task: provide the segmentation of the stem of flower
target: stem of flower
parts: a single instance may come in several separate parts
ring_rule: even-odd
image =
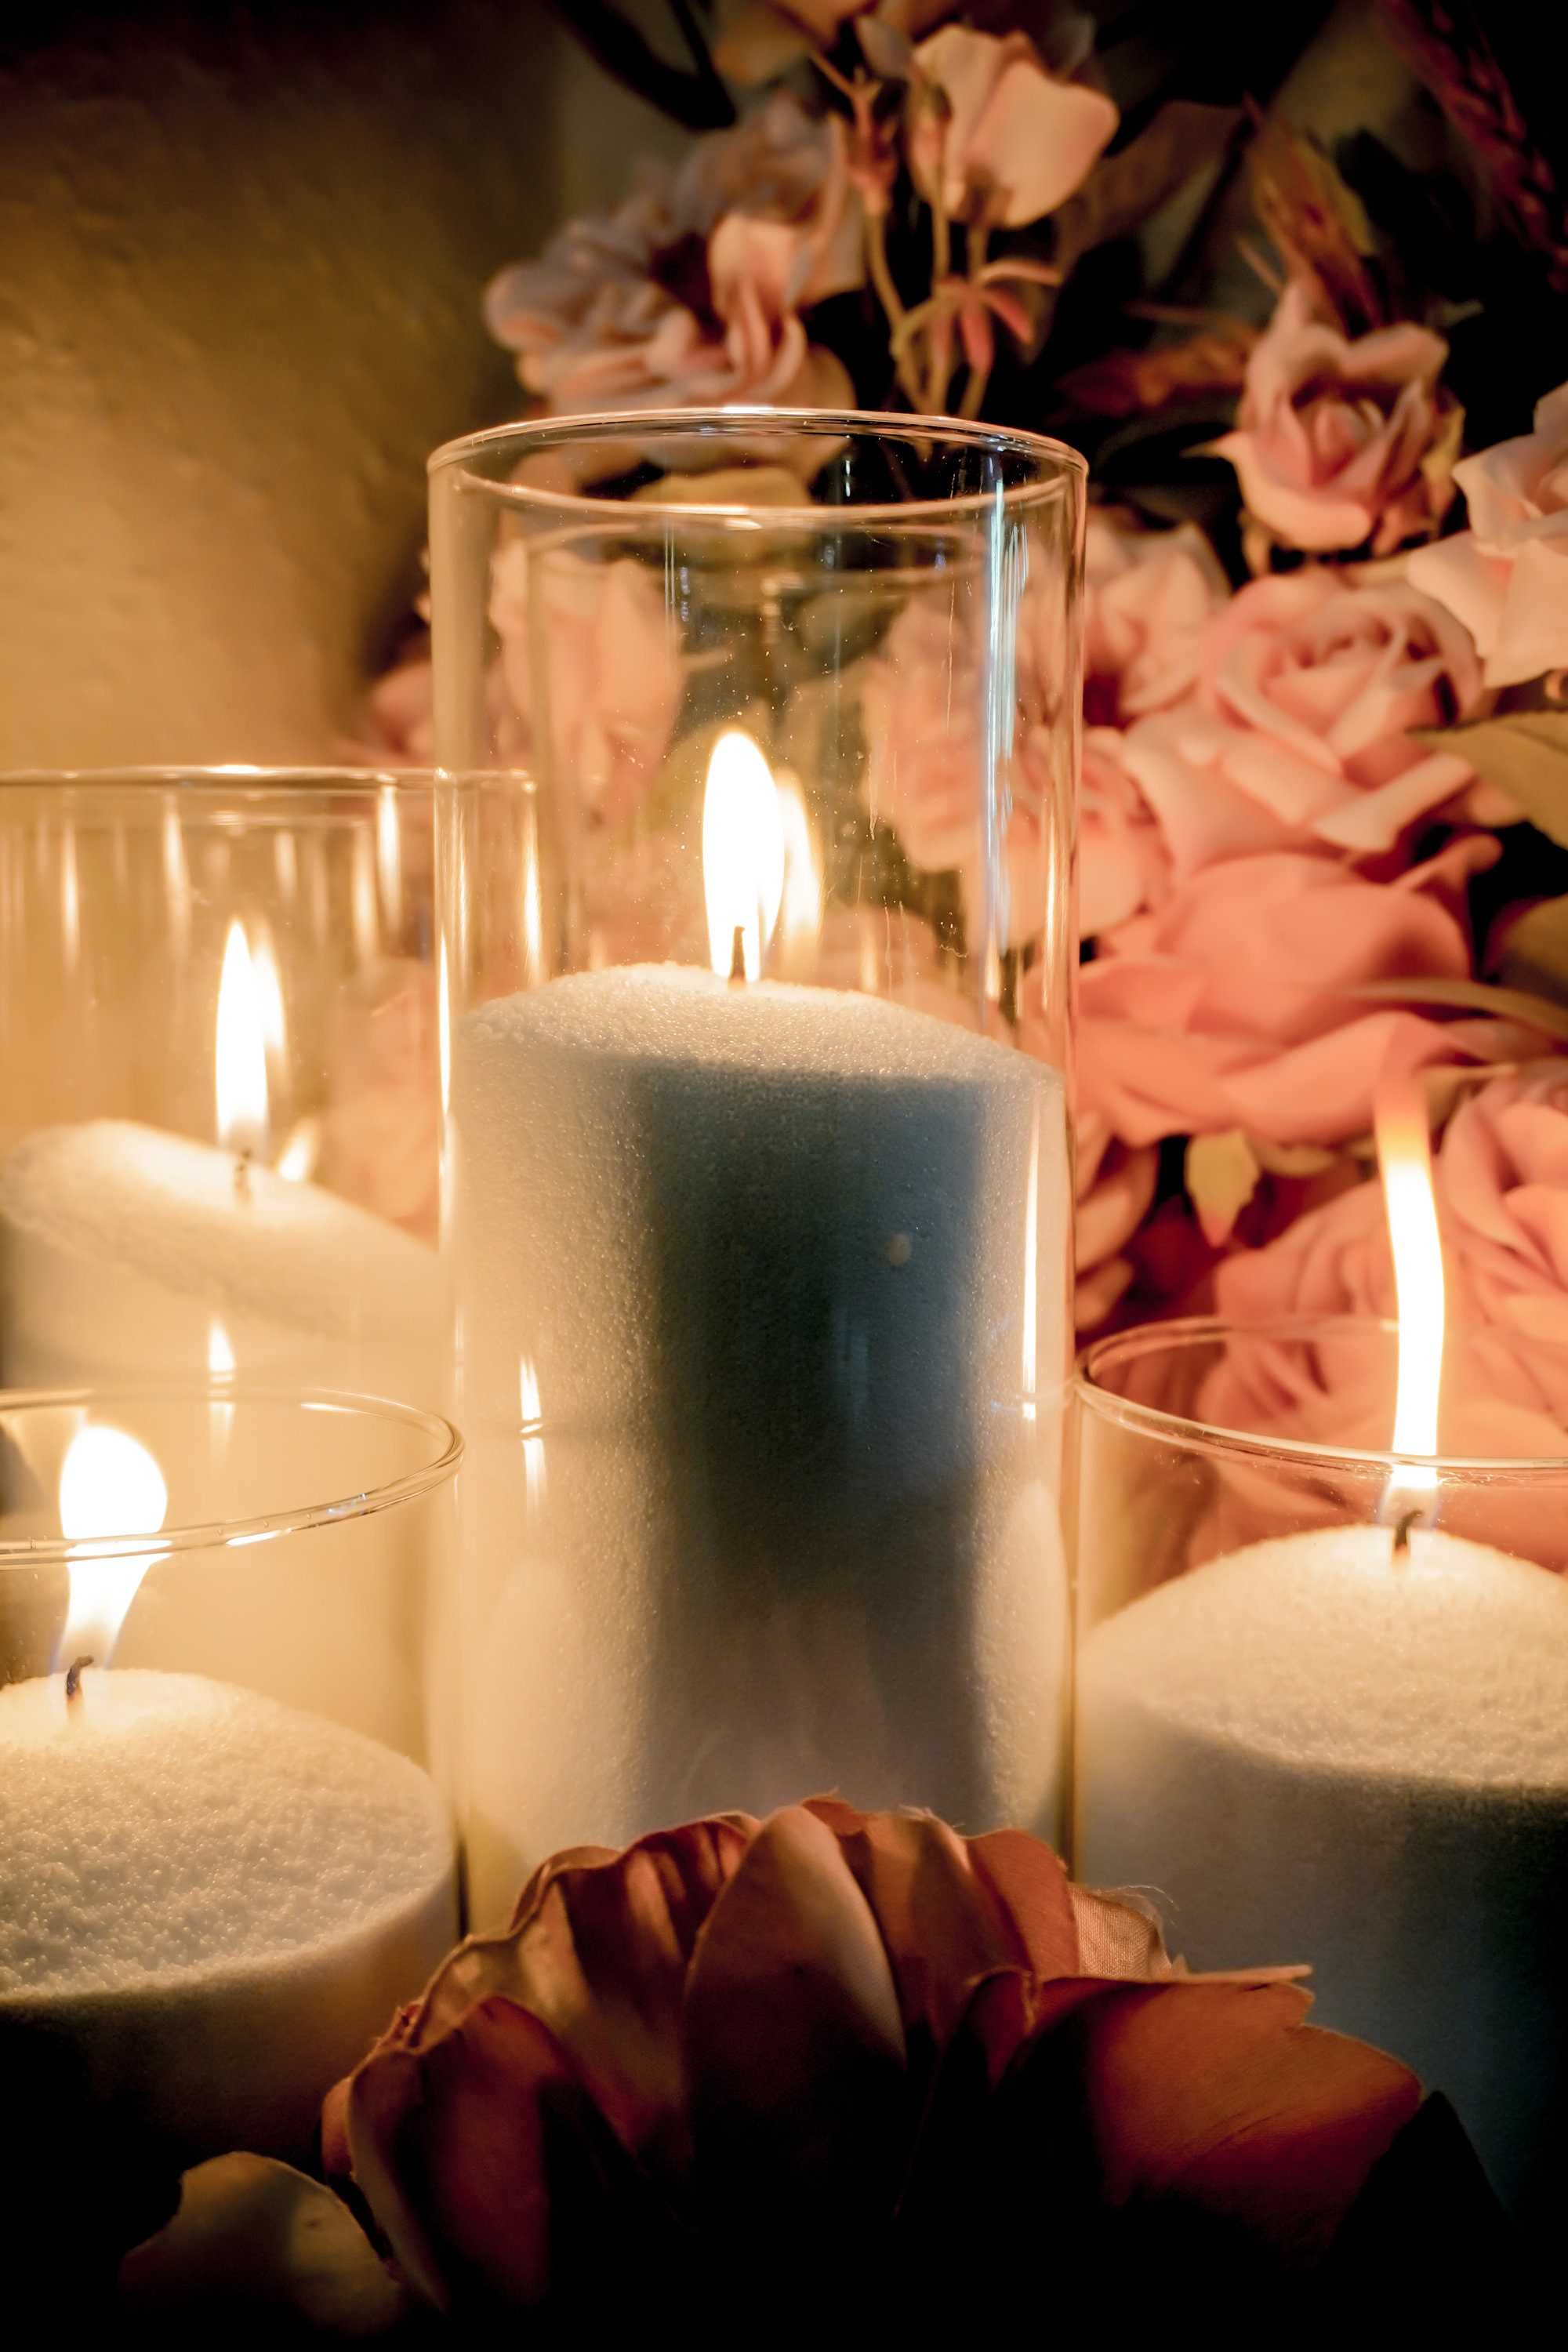
[[[905,321],[905,308],[891,275],[887,256],[884,215],[870,214],[866,223],[866,247],[869,275],[891,330],[895,331]],[[897,351],[896,361],[899,381],[913,409],[918,412],[923,405],[921,389],[911,353],[907,344]]]

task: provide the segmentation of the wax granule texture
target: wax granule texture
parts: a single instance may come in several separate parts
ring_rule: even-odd
[[[359,1930],[426,1895],[451,1868],[451,1837],[444,1808],[427,1777],[412,1762],[362,1735],[249,1692],[199,1677],[129,1670],[85,1673],[79,1700],[68,1704],[61,1675],[0,1688],[0,1998],[118,1990],[145,1980],[261,1964]]]
[[[1081,1678],[1087,1705],[1115,1696],[1187,1734],[1258,1751],[1279,1762],[1322,1770],[1388,1775],[1417,1784],[1568,1786],[1568,1582],[1532,1565],[1442,1534],[1416,1531],[1407,1560],[1396,1562],[1386,1530],[1347,1527],[1255,1545],[1163,1586],[1097,1629],[1085,1646]]]

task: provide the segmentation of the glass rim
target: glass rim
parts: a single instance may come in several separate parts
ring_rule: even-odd
[[[1088,460],[1068,444],[1022,429],[995,427],[973,420],[847,409],[812,409],[751,404],[600,412],[516,421],[462,436],[439,446],[426,461],[430,480],[453,472],[500,502],[527,509],[605,519],[618,514],[646,530],[656,518],[707,519],[717,527],[822,527],[825,516],[839,518],[845,526],[948,522],[995,512],[999,498],[984,490],[955,497],[830,508],[810,502],[762,508],[646,498],[608,499],[492,479],[470,469],[473,457],[503,447],[542,448],[571,441],[654,434],[693,437],[763,425],[782,433],[818,434],[825,437],[946,439],[974,447],[1004,447],[1049,466],[1048,476],[1000,491],[1003,510],[1055,499],[1074,477],[1081,488],[1089,478]]]
[[[0,1571],[80,1561],[246,1547],[366,1517],[421,1498],[451,1480],[466,1451],[462,1434],[447,1418],[395,1400],[329,1389],[277,1390],[246,1384],[209,1383],[158,1387],[75,1387],[0,1390],[0,1433],[7,1433],[11,1417],[38,1411],[103,1410],[182,1404],[210,1410],[260,1404],[348,1414],[382,1424],[394,1423],[426,1434],[438,1449],[430,1460],[377,1486],[310,1503],[238,1518],[162,1528],[151,1534],[69,1538],[62,1536],[0,1539]]]
[[[436,782],[437,769],[391,761],[370,768],[328,762],[318,766],[297,762],[270,765],[242,763],[174,763],[130,765],[120,767],[0,769],[0,792],[25,789],[119,789],[174,791],[184,787],[214,792],[237,786],[287,793],[321,788],[339,790],[390,785],[401,789],[428,788]]]
[[[1568,1477],[1568,1455],[1469,1456],[1440,1454],[1430,1455],[1327,1445],[1318,1442],[1271,1436],[1205,1422],[1124,1398],[1101,1384],[1100,1370],[1111,1361],[1127,1362],[1235,1337],[1279,1341],[1376,1333],[1397,1337],[1397,1323],[1388,1318],[1345,1315],[1286,1318],[1243,1326],[1215,1316],[1182,1318],[1135,1326],[1090,1343],[1081,1351],[1069,1382],[1073,1394],[1100,1418],[1172,1442],[1257,1459],[1285,1459],[1296,1465],[1362,1470],[1387,1475],[1396,1470],[1428,1469],[1474,1480],[1537,1476]]]

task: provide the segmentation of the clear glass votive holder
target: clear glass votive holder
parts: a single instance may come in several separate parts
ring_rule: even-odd
[[[427,773],[221,768],[0,776],[0,1381],[9,1385],[181,1382],[217,1376],[384,1394],[437,1407],[444,1402],[447,1331],[437,1257],[438,1075],[434,949],[432,782]]]
[[[442,1669],[437,1620],[459,1438],[445,1420],[379,1400],[214,1386],[185,1390],[0,1391],[0,2057],[13,2139],[69,2148],[70,2172],[45,2184],[58,2202],[80,2171],[85,2200],[113,2208],[141,2166],[180,2166],[234,2147],[307,2159],[323,2096],[434,1970],[458,1932],[458,1871],[451,1809],[427,1771],[428,1680]]]
[[[924,1803],[973,1829],[1008,1819],[1055,1829],[1064,1742],[1065,1583],[1058,1508],[1071,1247],[1067,1113],[1084,463],[1058,444],[942,420],[729,409],[551,422],[475,436],[432,459],[432,614],[440,809],[440,982],[446,1015],[444,1239],[458,1307],[457,1412],[470,1445],[461,1500],[466,1843],[479,1916],[500,1913],[542,1853],[725,1805],[760,1810],[827,1786],[866,1804]]]
[[[1237,1329],[1206,1318],[1133,1329],[1089,1348],[1075,1383],[1076,1678],[1072,1855],[1080,1878],[1142,1889],[1162,1906],[1173,1945],[1194,1969],[1309,1962],[1316,2021],[1393,2051],[1454,2103],[1503,2200],[1526,2223],[1543,2224],[1568,2177],[1568,1458],[1424,1459],[1328,1442],[1334,1428],[1392,1427],[1398,1334],[1375,1321],[1345,1318]]]

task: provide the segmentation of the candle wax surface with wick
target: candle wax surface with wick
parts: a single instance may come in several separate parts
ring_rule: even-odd
[[[134,1122],[100,1119],[30,1134],[0,1162],[0,1371],[10,1387],[206,1377],[216,1318],[237,1379],[290,1381],[436,1403],[439,1297],[436,1262],[427,1249],[383,1220],[311,1183],[291,1182],[225,1150]]]
[[[460,1332],[458,1414],[467,1436],[463,1583],[470,1879],[479,1920],[500,1915],[528,1869],[554,1846],[587,1838],[617,1843],[662,1822],[735,1804],[758,1811],[827,1786],[863,1804],[921,1802],[977,1828],[1005,1818],[1055,1828],[1066,1599],[1054,1482],[1063,1375],[1068,1189],[1060,1076],[1012,1047],[871,996],[771,982],[746,983],[671,964],[573,975],[470,1013],[455,1037],[452,1101]]]
[[[1349,1525],[1267,1540],[1189,1570],[1096,1625],[1080,1646],[1078,1682],[1077,1874],[1089,1882],[1146,1888],[1165,1906],[1173,1941],[1194,1968],[1309,1961],[1318,2021],[1394,2051],[1454,2102],[1502,2195],[1525,2211],[1567,2158],[1568,2062],[1560,2025],[1563,1954],[1568,1948],[1568,1581],[1481,1545],[1416,1527],[1402,1559],[1388,1528]]]
[[[76,2044],[98,2098],[130,2097],[144,2124],[188,2160],[237,2146],[298,2158],[308,2151],[321,2099],[444,1958],[457,1933],[455,1864],[447,1811],[426,1775],[410,1760],[351,1730],[205,1676],[87,1668],[72,1700],[61,1674],[0,1687],[0,2053],[7,2033],[42,2031]]]

